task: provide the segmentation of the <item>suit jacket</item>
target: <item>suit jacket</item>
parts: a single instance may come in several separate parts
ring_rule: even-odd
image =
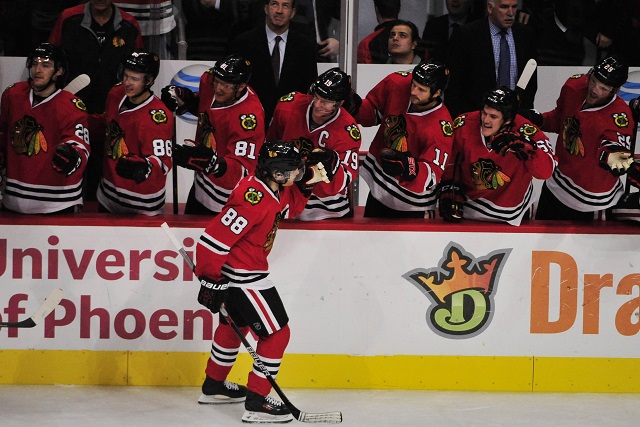
[[[451,72],[449,85],[445,93],[444,101],[453,118],[463,113],[479,109],[485,95],[491,90],[496,89],[496,72],[488,18],[468,23],[458,28],[451,36],[447,63]],[[522,24],[514,23],[512,30],[515,44],[518,75],[521,74],[528,60],[532,58],[537,59],[536,39],[532,29]],[[520,109],[532,109],[537,88],[537,73],[534,73],[524,93],[520,95]]]
[[[294,91],[306,93],[311,85],[318,77],[316,54],[316,43],[302,32],[290,27],[289,31],[278,85],[276,86],[271,63],[271,57],[265,27],[263,25],[238,35],[229,46],[229,53],[236,53],[251,61],[252,74],[249,84],[257,93],[265,111],[266,124],[268,125],[270,121],[277,102],[280,97]]]

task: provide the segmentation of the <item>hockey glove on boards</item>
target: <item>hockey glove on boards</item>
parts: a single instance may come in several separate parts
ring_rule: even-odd
[[[633,157],[630,152],[622,147],[618,148],[609,146],[600,152],[599,165],[603,168],[610,171],[616,177],[624,175],[629,167],[634,163]]]
[[[295,183],[305,197],[309,197],[313,190],[314,185],[320,182],[324,182],[329,183],[330,181],[327,175],[326,170],[323,164],[320,162],[306,168],[304,174],[300,180],[296,180]]]
[[[387,174],[391,176],[398,177],[405,181],[413,181],[417,176],[419,170],[419,166],[417,161],[409,151],[404,152],[388,149],[383,149],[380,156],[382,169]]]
[[[225,302],[225,298],[228,290],[228,279],[224,278],[220,280],[215,280],[205,276],[199,276],[198,278],[201,286],[199,291],[197,300],[202,305],[209,309],[213,314],[219,312],[221,305]]]
[[[123,178],[133,180],[138,184],[146,180],[151,175],[152,165],[146,158],[133,154],[128,155],[118,159],[115,170],[117,175]]]
[[[537,148],[536,143],[528,136],[518,132],[512,131],[507,131],[505,132],[501,132],[490,138],[490,148],[495,152],[505,157],[508,152],[512,152],[519,160],[525,161],[529,159]]]
[[[173,160],[176,165],[192,170],[206,174],[213,172],[216,172],[216,166],[218,162],[218,156],[216,151],[203,145],[190,146],[188,145],[176,145],[176,146],[173,152]]]
[[[57,146],[53,155],[52,164],[53,169],[57,172],[68,176],[77,170],[81,164],[81,157],[79,153],[71,144],[66,143],[62,143]]]
[[[322,163],[328,179],[331,181],[337,172],[340,165],[339,157],[337,152],[333,150],[329,149],[324,150],[322,149],[314,149],[308,156],[306,162],[306,166],[314,165]]]
[[[640,163],[638,162],[632,162],[632,163],[627,170],[627,180],[629,183],[637,188],[640,188]]]
[[[182,115],[187,112],[197,115],[198,105],[198,97],[194,92],[187,88],[179,86],[171,85],[164,87],[161,91],[161,99],[167,108],[178,115]]]
[[[439,202],[439,213],[445,222],[459,223],[463,218],[464,196],[462,188],[452,180],[448,180],[440,183],[438,192]]]

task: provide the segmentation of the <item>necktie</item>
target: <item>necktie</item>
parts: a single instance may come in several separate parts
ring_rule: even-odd
[[[500,30],[500,48],[499,55],[498,76],[497,85],[498,87],[503,86],[510,88],[510,62],[511,64],[510,53],[508,43],[506,37],[506,30]]]
[[[271,59],[273,71],[274,76],[276,85],[278,85],[279,80],[280,68],[280,55],[279,42],[283,39],[279,35],[274,38],[274,42],[275,41],[273,50],[272,51]]]
[[[460,27],[460,24],[455,22],[451,24],[450,23],[449,34],[449,38],[455,30]]]

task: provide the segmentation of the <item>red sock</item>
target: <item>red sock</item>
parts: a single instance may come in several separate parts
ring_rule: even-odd
[[[230,325],[220,323],[214,334],[210,358],[208,359],[205,371],[206,375],[217,381],[222,381],[226,379],[236,360],[241,341],[237,336]],[[248,327],[239,328],[244,335],[248,332]]]
[[[260,338],[257,345],[256,352],[271,375],[275,379],[279,370],[282,358],[290,337],[290,330],[288,324],[286,326],[266,338]],[[270,383],[259,368],[254,363],[253,370],[249,373],[247,387],[250,390],[263,396],[267,396],[270,392],[272,387]]]

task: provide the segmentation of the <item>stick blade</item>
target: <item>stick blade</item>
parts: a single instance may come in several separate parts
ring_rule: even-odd
[[[74,94],[78,93],[79,91],[83,89],[90,84],[91,80],[87,74],[80,74],[65,86],[64,90],[65,90]]]
[[[317,413],[310,413],[300,412],[297,418],[299,421],[307,423],[322,423],[337,424],[342,422],[342,413],[339,411],[333,411],[335,412]]]
[[[36,313],[29,318],[34,322],[34,326],[37,324],[41,323],[44,318],[53,311],[60,302],[63,296],[63,291],[59,288],[53,289],[45,300],[45,301]]]
[[[521,90],[525,90],[531,78],[537,67],[537,61],[532,58],[527,63],[524,68],[522,73],[516,85],[517,88]]]

